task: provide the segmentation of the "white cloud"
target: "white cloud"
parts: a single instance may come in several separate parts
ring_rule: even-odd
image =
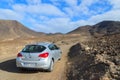
[[[28,12],[32,13],[36,13],[41,14],[50,15],[63,16],[65,14],[62,12],[56,7],[49,4],[41,4],[43,5],[33,6],[28,6],[27,8]],[[32,10],[32,11],[31,12],[31,10]]]
[[[69,5],[73,7],[73,6],[77,6],[77,4],[78,0],[65,0],[65,2]]]
[[[48,15],[57,16],[65,16],[65,14],[56,7],[50,4],[46,4],[34,5],[29,5],[19,4],[15,4],[17,5],[13,5],[13,9],[19,11],[23,12],[23,11],[28,13],[35,14],[43,15],[50,16]]]
[[[69,30],[69,22],[70,24],[69,18],[53,18],[55,19],[50,19],[44,23],[43,22],[44,27],[45,25],[48,31],[46,32],[53,32],[53,33],[57,32],[61,32],[61,31],[65,33],[65,32]]]
[[[102,21],[107,20],[120,21],[120,13],[119,15],[120,11],[120,10],[112,10],[107,12],[103,14],[101,14],[95,15],[90,18],[87,20],[80,20],[75,23],[80,26],[87,25],[93,25]],[[74,28],[73,27],[73,29],[74,29]]]
[[[50,19],[41,23],[37,22],[37,20],[32,18],[28,18],[28,22],[32,24],[31,26],[33,26],[29,28],[32,29],[36,31],[40,31],[48,33],[53,32],[51,33],[59,32],[63,31],[61,32],[65,33],[71,30],[72,29],[73,29],[79,26],[78,23],[79,22],[71,22],[69,18],[58,18]]]
[[[16,4],[12,5],[13,10],[20,13],[25,13],[26,11],[27,5],[21,4]]]
[[[120,21],[120,13],[119,15],[120,11],[120,4],[119,6],[120,0],[108,0],[112,6],[112,9],[108,11],[101,14],[94,15],[89,18],[88,20],[84,21],[85,22],[89,24],[93,24],[92,25],[102,21],[107,20]]]
[[[100,14],[98,14],[97,11],[89,9],[89,7],[93,5],[95,3],[99,3],[102,1],[98,0],[81,0],[81,2],[78,6],[78,0],[50,0],[54,3],[53,4],[47,3],[42,3],[41,0],[26,0],[27,4],[11,2],[15,0],[12,0],[9,2],[9,0],[5,0],[9,3],[13,3],[12,4],[12,9],[6,9],[0,8],[0,19],[12,19],[20,21],[30,28],[36,31],[47,32],[45,33],[53,32],[53,33],[57,32],[61,32],[65,33],[76,28],[77,27],[85,25],[92,25],[104,20],[116,20],[120,21],[120,4],[119,6],[120,0],[108,0],[110,5],[112,5],[113,8],[109,10],[104,12],[104,7],[100,7],[98,11],[103,12]],[[82,17],[86,17],[82,15],[86,15],[90,18],[84,19],[81,18]],[[62,6],[61,2],[63,2],[68,6]],[[77,17],[80,19],[73,21],[71,20]],[[103,1],[105,0],[101,0]],[[58,6],[59,5],[61,6]]]
[[[37,5],[41,4],[41,0],[26,0],[26,2],[30,5]]]
[[[49,32],[54,31],[53,28],[47,27],[47,26],[42,24],[36,23],[36,25],[35,23],[33,27],[30,28],[33,30],[38,31],[36,32],[40,32],[51,33]]]
[[[120,21],[120,13],[119,15],[120,11],[120,10],[114,10],[107,12],[103,14],[92,16],[89,20],[89,21],[97,23],[104,20],[111,20]]]
[[[93,11],[90,10],[89,7],[90,6],[95,3],[100,3],[100,1],[98,0],[81,0],[81,2],[78,6],[78,0],[65,0],[67,4],[72,5],[67,7],[66,6],[63,10],[68,14],[68,16],[72,18],[77,17],[84,16],[88,16],[93,14]],[[96,12],[96,11],[95,10],[95,12]]]
[[[23,19],[23,16],[16,12],[12,10],[8,9],[1,9],[0,7],[0,19],[8,19],[12,20],[10,19],[15,20],[19,20],[19,21]]]
[[[65,5],[64,4],[66,5],[72,7],[73,6],[77,6],[77,4],[78,0],[49,0],[51,1],[53,5],[59,6],[60,5]],[[65,3],[63,4],[62,4],[60,3]]]
[[[43,21],[43,22],[46,21],[44,22],[49,21],[49,18],[46,16],[41,16],[43,15],[39,16],[39,19]]]
[[[91,14],[89,9],[89,5],[90,6],[95,3],[99,3],[99,0],[82,0],[80,5],[78,6],[77,6],[76,10],[78,13],[87,14],[85,15]]]
[[[70,31],[80,26],[85,25],[88,23],[85,21],[84,20],[76,21],[75,22],[71,21],[70,18],[68,18],[66,17],[66,18],[54,18],[54,19],[51,19],[47,22],[45,24],[48,28],[51,28],[52,27],[52,32],[56,33],[55,32],[61,32],[62,31],[63,33],[65,33]],[[50,27],[50,26],[52,26]],[[89,24],[89,23],[88,24]]]
[[[94,3],[98,2],[100,0],[82,0],[80,6],[88,7],[89,6],[93,4]]]
[[[56,30],[58,28],[59,31],[59,28],[66,28],[64,27],[68,26],[70,20],[68,19],[70,18],[53,18],[55,19],[50,19],[47,23],[46,21],[46,25],[54,27]]]
[[[113,9],[120,9],[120,0],[108,0],[113,7]]]

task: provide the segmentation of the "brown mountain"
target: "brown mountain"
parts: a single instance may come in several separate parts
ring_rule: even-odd
[[[91,27],[90,25],[85,25],[87,26],[83,26],[79,27],[76,29],[70,32],[67,33],[70,34],[76,34],[87,35],[85,36],[90,35],[89,29],[90,31]]]
[[[83,35],[87,34],[86,35],[90,34],[96,36],[100,35],[98,36],[102,35],[106,35],[120,33],[120,21],[103,21],[99,23],[92,26],[88,26],[90,25],[80,27],[68,33],[69,34],[85,34]]]
[[[97,36],[98,35],[108,35],[113,34],[120,33],[120,21],[105,21],[101,22],[95,25],[94,24],[90,30],[90,33],[93,35]]]
[[[10,39],[21,38],[34,37],[38,36],[43,35],[43,33],[39,33],[31,30],[26,27],[17,21],[13,20],[0,20],[0,39],[7,39],[5,40]]]

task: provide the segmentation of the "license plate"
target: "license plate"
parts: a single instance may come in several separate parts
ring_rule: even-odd
[[[24,63],[25,67],[26,66],[32,67],[35,66],[35,63]]]

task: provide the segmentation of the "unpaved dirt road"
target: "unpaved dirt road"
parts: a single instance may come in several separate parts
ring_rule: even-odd
[[[20,72],[16,67],[15,62],[15,57],[7,58],[6,56],[6,59],[0,59],[0,80],[66,80],[65,74],[66,68],[67,54],[71,45],[62,45],[60,46],[61,48],[63,53],[62,55],[62,59],[60,61],[56,62],[54,68],[53,72],[37,71],[39,70],[31,71],[24,71]]]

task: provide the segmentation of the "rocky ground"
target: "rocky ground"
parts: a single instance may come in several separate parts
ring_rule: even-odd
[[[114,35],[104,36],[99,38],[95,38],[90,41],[80,43],[76,43],[78,44],[72,46],[69,51],[68,58],[68,62],[67,64],[69,68],[68,68],[67,72],[68,72],[67,76],[67,80],[120,80],[120,34],[116,34]]]

